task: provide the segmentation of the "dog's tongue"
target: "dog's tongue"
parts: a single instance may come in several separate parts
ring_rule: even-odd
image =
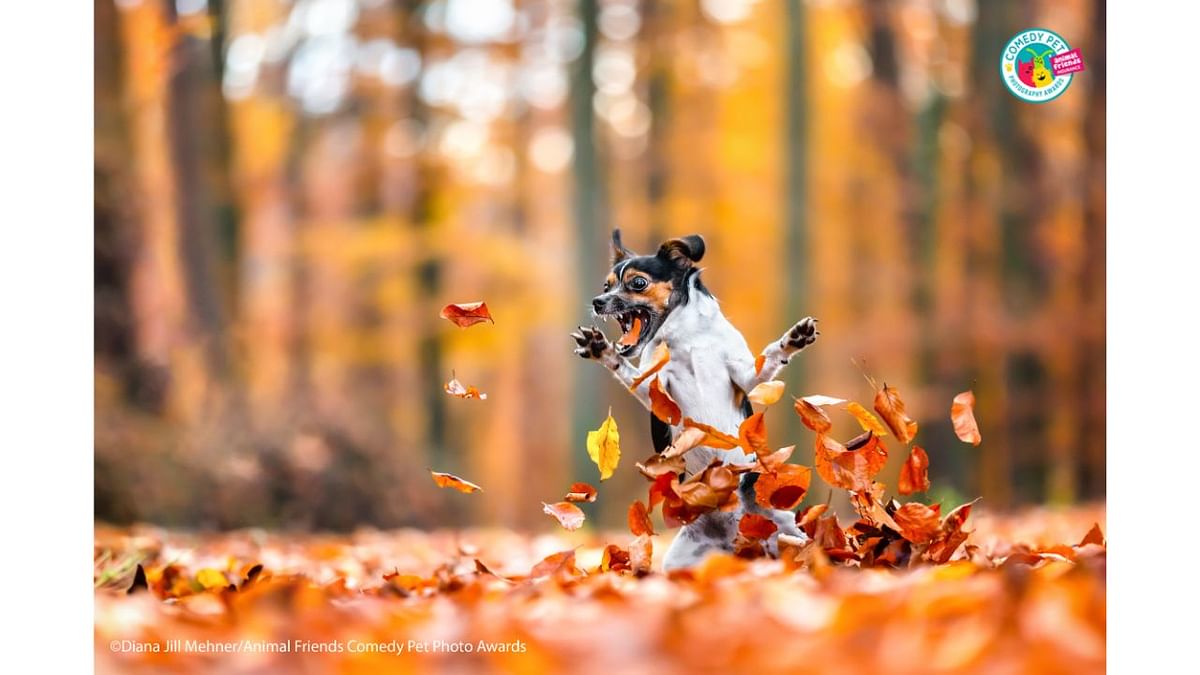
[[[641,333],[642,325],[640,318],[634,317],[630,330],[621,337],[617,344],[624,346],[631,346],[637,343]]]

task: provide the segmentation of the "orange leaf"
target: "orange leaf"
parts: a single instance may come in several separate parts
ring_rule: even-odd
[[[669,349],[665,342],[659,344],[652,355],[653,362],[651,366],[637,376],[629,385],[629,390],[634,391],[644,381],[659,371],[669,362],[670,358]]]
[[[832,422],[822,408],[827,405],[839,405],[845,403],[845,400],[821,395],[813,395],[800,398],[795,400],[795,410],[805,425],[819,434],[828,432],[832,427]]]
[[[730,435],[720,431],[709,425],[698,422],[690,418],[686,418],[682,421],[684,426],[701,430],[706,434],[703,442],[696,444],[719,449],[731,449],[737,447],[739,443],[738,439]]]
[[[662,421],[673,426],[678,425],[682,416],[680,408],[663,388],[659,378],[655,377],[649,388],[649,396],[653,414]]]
[[[758,467],[754,470],[767,473],[776,471],[787,462],[796,447],[794,445],[782,448],[772,453],[766,454],[761,454],[758,458]]]
[[[797,527],[805,531],[811,538],[812,534],[808,527],[810,523],[814,523],[826,512],[829,507],[829,503],[813,504],[797,514],[796,519]]]
[[[767,440],[767,433],[764,420],[764,413],[758,411],[744,420],[739,427],[739,445],[749,454],[766,454],[770,452]]]
[[[769,538],[778,528],[775,522],[768,518],[757,514],[747,513],[742,516],[739,522],[738,528],[739,534],[751,540],[760,540]]]
[[[637,344],[642,330],[642,322],[640,318],[635,317],[631,327],[628,332],[624,333],[617,343],[624,346],[629,346]]]
[[[453,488],[464,493],[472,493],[482,491],[482,487],[449,473],[435,472],[431,470],[430,472],[434,481],[439,487],[446,488]]]
[[[924,450],[919,446],[914,445],[907,459],[901,469],[898,481],[898,492],[902,495],[907,495],[917,492],[923,492],[928,490],[930,486],[928,475],[929,458]]]
[[[765,363],[765,355],[761,354],[755,359],[755,374],[760,375]]]
[[[649,535],[645,534],[637,537],[629,546],[630,566],[634,574],[643,575],[649,573],[651,569],[653,550],[653,542]]]
[[[760,506],[777,509],[792,509],[803,500],[811,481],[811,471],[808,467],[791,464],[782,464],[774,473],[761,473],[755,483],[755,500]]]
[[[459,303],[446,305],[441,311],[440,316],[450,321],[460,328],[465,328],[483,322],[494,322],[487,307],[485,302],[475,302],[471,303]]]
[[[872,486],[872,479],[883,467],[887,459],[887,452],[881,441],[870,432],[866,432],[866,441],[850,449],[824,434],[818,434],[816,441],[815,456],[815,465],[820,476],[832,486],[861,492],[870,490]]]
[[[597,495],[597,489],[589,484],[582,482],[573,483],[568,493],[564,497],[565,501],[574,503],[581,502],[592,502],[596,501]]]
[[[681,433],[675,438],[670,446],[659,456],[665,460],[678,458],[687,452],[703,443],[708,436],[704,430],[693,427],[685,427]]]
[[[940,529],[940,516],[939,509],[915,502],[911,502],[900,506],[891,517],[900,528],[900,533],[907,539],[916,544],[925,543],[933,539]]]
[[[629,569],[629,552],[614,544],[608,544],[603,551],[600,567],[601,572],[613,571],[616,572]]]
[[[529,575],[532,579],[561,573],[576,573],[575,560],[575,550],[571,549],[552,554],[543,559],[532,568]]]
[[[887,429],[873,414],[860,404],[856,402],[851,402],[847,404],[846,409],[857,421],[864,431],[870,431],[879,436],[887,436]]]
[[[585,516],[580,508],[569,502],[564,501],[552,504],[543,503],[543,512],[555,518],[563,528],[569,531],[575,530],[582,526]]]
[[[878,391],[874,400],[874,410],[878,412],[897,439],[906,444],[912,440],[918,429],[918,424],[905,414],[905,407],[896,389],[890,387],[886,384]]]
[[[1102,532],[1098,523],[1095,523],[1078,545],[1079,546],[1083,546],[1089,544],[1096,544],[1102,546],[1106,546],[1106,540]]]
[[[981,443],[981,437],[973,410],[975,403],[975,395],[969,390],[958,394],[954,397],[950,413],[956,435],[962,441],[977,446]]]
[[[481,393],[475,386],[465,386],[457,380],[452,370],[452,379],[444,384],[444,389],[447,394],[463,399],[472,399],[487,400],[487,394]]]
[[[774,380],[773,381],[763,382],[757,385],[751,390],[747,396],[752,403],[764,406],[769,406],[775,404],[782,397],[785,387],[784,381]]]
[[[652,523],[647,509],[644,503],[639,500],[633,502],[630,506],[627,514],[628,526],[632,534],[636,536],[645,535],[651,535],[655,534]]]

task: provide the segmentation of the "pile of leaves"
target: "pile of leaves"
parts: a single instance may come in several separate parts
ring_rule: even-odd
[[[694,570],[663,575],[659,558],[644,572],[637,572],[633,547],[612,547],[617,534],[590,535],[583,531],[531,536],[505,531],[361,532],[347,536],[284,535],[247,531],[205,536],[147,528],[95,530],[95,646],[99,672],[577,672],[584,673],[639,672],[1103,672],[1105,661],[1105,541],[1096,524],[1105,518],[1101,507],[1066,511],[1037,510],[1016,516],[973,515],[975,547],[947,563],[892,567],[828,564],[816,555],[803,560],[715,556]],[[273,640],[346,645],[347,641],[522,644],[524,651],[455,653],[182,653],[111,651],[112,640],[168,641],[185,640]],[[667,537],[647,535],[657,555]],[[838,537],[817,527],[818,536]]]

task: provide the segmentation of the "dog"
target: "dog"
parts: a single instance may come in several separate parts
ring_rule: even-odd
[[[817,321],[809,316],[796,323],[762,352],[763,364],[757,371],[755,358],[741,333],[724,316],[716,299],[703,284],[697,263],[705,256],[705,242],[699,234],[666,240],[654,255],[638,255],[623,247],[619,228],[612,233],[612,264],[601,293],[592,300],[593,315],[616,320],[623,334],[614,344],[597,327],[579,327],[573,335],[576,355],[603,364],[627,389],[641,371],[630,360],[647,361],[659,344],[667,344],[671,359],[657,375],[666,391],[679,406],[684,418],[692,418],[736,437],[741,422],[753,413],[747,395],[757,384],[773,380],[793,356],[817,340]],[[715,551],[732,552],[742,514],[753,513],[770,518],[779,528],[766,542],[766,551],[777,557],[779,536],[789,543],[801,543],[808,538],[797,528],[793,511],[765,509],[755,503],[753,486],[758,474],[744,474],[738,488],[738,505],[734,510],[708,512],[682,528],[664,555],[665,570],[688,568]],[[687,476],[703,471],[716,457],[727,464],[753,461],[740,447],[728,451],[699,446],[685,454]],[[672,427],[651,414],[651,434],[656,453],[665,451],[683,425]],[[650,409],[649,381],[642,383],[632,392],[646,408]]]

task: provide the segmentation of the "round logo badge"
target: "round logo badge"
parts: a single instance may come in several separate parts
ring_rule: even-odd
[[[1000,69],[1002,78],[1009,91],[1018,98],[1032,103],[1044,103],[1060,96],[1070,85],[1074,73],[1082,69],[1077,50],[1072,50],[1068,43],[1059,35],[1046,29],[1032,28],[1020,32],[1008,41],[1001,55]]]

